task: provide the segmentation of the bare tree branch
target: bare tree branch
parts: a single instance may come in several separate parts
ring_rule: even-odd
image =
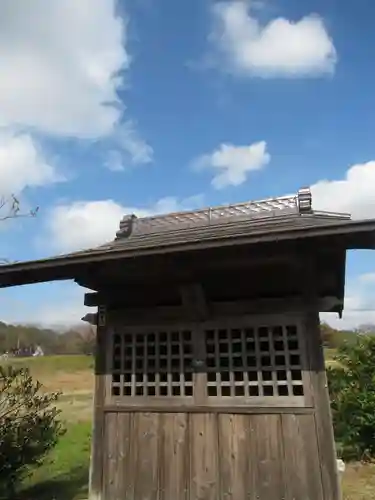
[[[26,217],[36,217],[40,208],[38,207],[27,212],[22,212],[20,207],[20,203],[17,197],[13,194],[8,197],[4,196],[0,196],[0,222],[2,222],[10,219]],[[0,257],[0,265],[12,264],[18,261],[12,261],[6,258]]]
[[[4,221],[10,219],[24,217],[36,217],[39,210],[39,206],[27,212],[21,212],[20,203],[16,196],[13,194],[9,197],[0,197],[0,217],[0,221]],[[5,208],[9,209],[3,214],[1,213]]]

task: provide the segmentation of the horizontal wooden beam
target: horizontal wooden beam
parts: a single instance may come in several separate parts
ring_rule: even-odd
[[[236,316],[289,313],[314,312],[328,312],[340,307],[343,303],[335,297],[326,297],[312,301],[307,305],[303,298],[291,297],[290,298],[270,299],[261,299],[250,301],[226,302],[212,302],[207,304],[209,319],[218,319]],[[111,323],[117,323],[121,325],[153,325],[169,323],[178,323],[196,321],[196,315],[192,313],[182,306],[173,306],[169,307],[163,307],[124,309],[108,310],[108,321]]]
[[[87,276],[75,281],[82,286],[108,294],[115,288],[128,289],[134,287],[153,285],[160,287],[160,280],[163,284],[172,283],[183,283],[200,282],[202,274],[239,270],[245,271],[252,269],[279,265],[288,268],[298,268],[298,254],[290,253],[262,255],[252,252],[239,252],[239,255],[226,255],[207,258],[189,255],[184,257],[152,257],[147,261],[128,262],[128,261],[103,264]]]
[[[162,406],[154,406],[151,404],[144,404],[136,406],[129,405],[125,402],[121,405],[109,404],[105,406],[104,411],[106,413],[126,413],[147,412],[154,413],[158,412],[165,413],[208,413],[247,414],[262,414],[266,415],[271,414],[314,414],[316,411],[312,408],[306,407],[275,407],[269,406],[261,407],[245,405],[247,406],[238,405],[234,406],[224,406],[218,405],[212,406],[181,405],[181,404],[172,406],[166,404]]]

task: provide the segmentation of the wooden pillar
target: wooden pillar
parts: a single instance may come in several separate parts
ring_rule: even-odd
[[[103,473],[104,461],[103,457],[104,449],[104,411],[105,393],[106,363],[106,312],[104,306],[99,306],[97,317],[97,335],[95,357],[95,379],[93,417],[91,453],[89,487],[89,500],[102,500],[103,484]]]
[[[330,403],[325,365],[323,346],[321,338],[319,314],[319,310],[313,311],[311,305],[317,303],[316,263],[313,255],[306,253],[304,261],[306,281],[304,287],[304,298],[307,306],[305,320],[305,332],[307,339],[309,366],[311,381],[315,412],[315,422],[319,453],[319,458],[324,496],[324,500],[341,500],[341,496],[337,466],[337,457],[334,436]]]

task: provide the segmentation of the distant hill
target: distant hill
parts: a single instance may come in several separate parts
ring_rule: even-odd
[[[41,346],[45,354],[89,354],[93,352],[95,341],[95,328],[88,324],[83,324],[75,328],[61,332],[56,330],[30,325],[16,325],[10,324],[0,321],[0,354],[18,348],[27,348],[31,346]]]

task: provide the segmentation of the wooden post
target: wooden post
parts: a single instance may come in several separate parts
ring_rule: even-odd
[[[104,410],[105,393],[106,361],[106,312],[104,306],[99,306],[97,317],[97,334],[95,358],[95,375],[94,404],[91,451],[89,488],[89,500],[104,500],[102,495],[103,489],[103,471],[104,463],[103,456],[104,434],[104,419],[105,415]]]
[[[323,348],[320,331],[319,310],[314,311],[307,309],[305,320],[305,333],[307,338],[309,365],[314,402],[315,412],[315,421],[318,444],[320,465],[322,482],[325,500],[340,500],[341,498],[338,473],[337,468],[337,459],[332,420]],[[317,294],[316,271],[316,264],[313,255],[306,253],[304,261],[306,280],[304,286],[304,298],[307,305],[315,302]]]

